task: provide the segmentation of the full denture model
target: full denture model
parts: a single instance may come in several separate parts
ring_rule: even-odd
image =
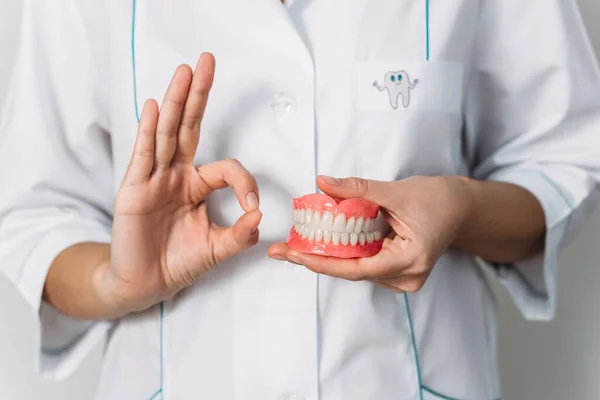
[[[381,232],[375,229],[375,221],[379,212],[378,206],[364,199],[349,199],[338,201],[329,196],[321,194],[312,194],[293,199],[293,210],[294,224],[289,233],[287,243],[290,248],[299,252],[341,258],[350,258],[369,257],[379,253],[383,244]]]

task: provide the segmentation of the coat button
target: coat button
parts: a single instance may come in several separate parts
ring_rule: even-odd
[[[279,397],[278,400],[310,400],[309,398],[302,396],[298,394],[293,394],[287,393],[289,394],[285,394]]]
[[[284,94],[277,94],[273,99],[271,103],[271,107],[278,113],[285,113],[293,111],[296,109],[296,103],[294,99],[290,95]]]

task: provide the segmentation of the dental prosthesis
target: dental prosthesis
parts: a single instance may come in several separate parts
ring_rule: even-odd
[[[329,196],[321,194],[310,194],[302,197],[293,199],[293,209],[294,225],[289,232],[287,243],[290,248],[299,252],[341,258],[357,258],[373,256],[381,250],[383,242],[381,232],[375,229],[375,220],[379,212],[378,206],[366,200],[357,198],[344,200],[339,202]]]

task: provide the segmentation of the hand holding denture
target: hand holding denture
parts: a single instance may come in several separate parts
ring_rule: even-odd
[[[314,272],[354,281],[371,281],[398,292],[414,292],[422,287],[438,259],[454,241],[466,217],[472,200],[469,187],[459,177],[413,177],[397,181],[387,182],[355,178],[337,179],[320,176],[317,180],[318,186],[327,195],[309,195],[294,200],[294,223],[287,242],[274,244],[269,250],[270,257],[303,265]],[[379,209],[391,231],[384,238],[371,224]],[[321,220],[317,229],[316,220]],[[309,216],[305,215],[310,207]]]

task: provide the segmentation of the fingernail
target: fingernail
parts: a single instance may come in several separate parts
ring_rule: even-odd
[[[253,192],[251,192],[247,194],[246,199],[246,203],[248,207],[252,210],[255,210],[259,208],[259,203],[257,195]]]
[[[254,227],[251,231],[251,234],[255,234],[257,232],[258,228],[258,226]]]
[[[332,177],[323,175],[322,178],[327,184],[334,186],[340,186],[342,183],[343,182],[339,179]]]
[[[271,258],[279,261],[286,261],[286,260],[285,256],[284,256],[280,254],[274,254],[276,255],[272,255]]]

